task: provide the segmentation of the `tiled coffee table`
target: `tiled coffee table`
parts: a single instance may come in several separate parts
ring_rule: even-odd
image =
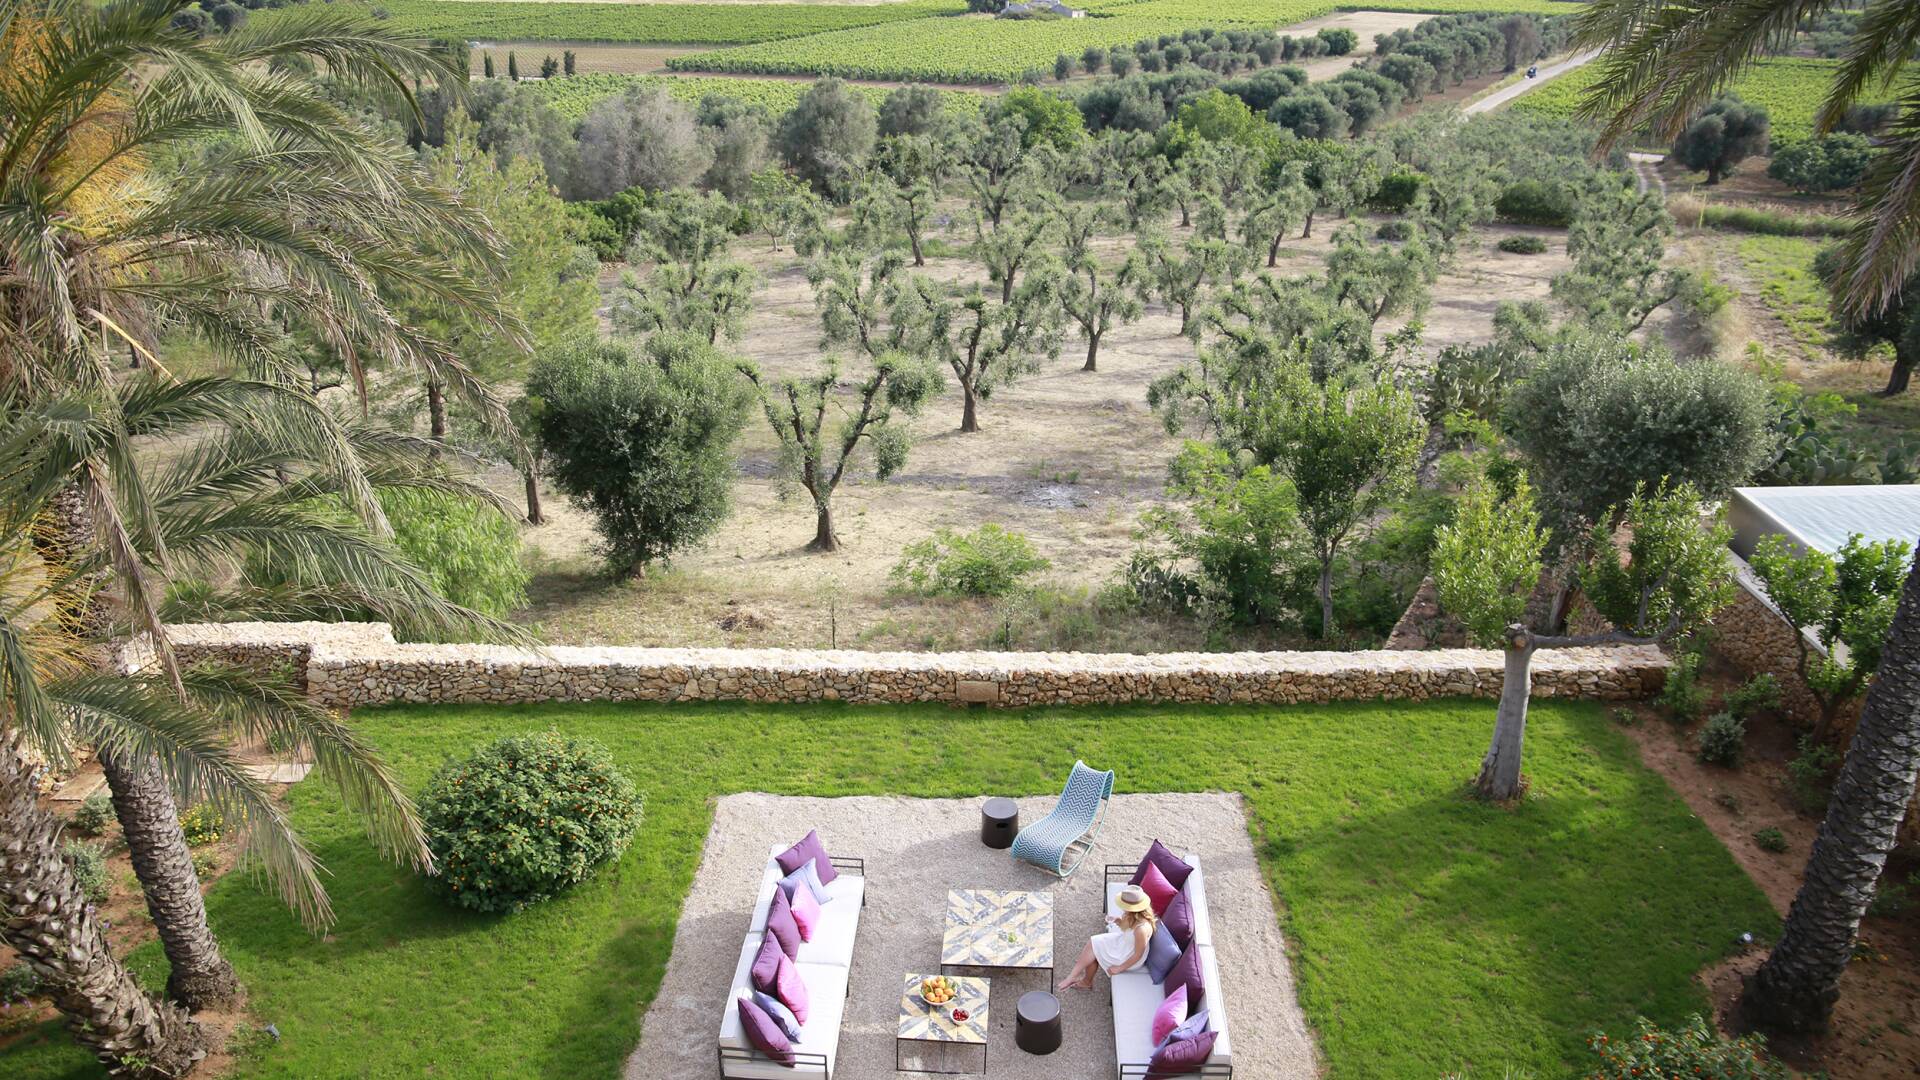
[[[1054,976],[1054,907],[1051,892],[970,889],[949,891],[941,958],[942,967],[1047,971],[1051,990]]]
[[[926,1004],[919,996],[919,987],[925,976],[918,973],[907,973],[904,980],[896,1042],[896,1071],[955,1073],[969,1070],[910,1068],[904,1063],[904,1050],[908,1042],[967,1046],[976,1045],[981,1048],[981,1075],[987,1071],[990,979],[948,975],[956,988],[955,1001],[936,1008]],[[969,1013],[966,1021],[956,1024],[949,1014],[956,1007]]]

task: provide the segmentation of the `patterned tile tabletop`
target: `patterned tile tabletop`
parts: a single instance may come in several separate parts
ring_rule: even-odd
[[[997,968],[1050,969],[1054,966],[1053,901],[1051,893],[1002,890],[950,890],[941,958],[942,965]]]
[[[929,1006],[919,997],[919,987],[925,976],[917,972],[905,975],[897,1039],[904,1040],[977,1044],[986,1044],[990,1030],[989,1009],[990,980],[985,978],[946,976],[956,987],[956,996],[952,1002],[939,1007]],[[968,1013],[966,1021],[957,1023],[950,1016],[955,1007]]]

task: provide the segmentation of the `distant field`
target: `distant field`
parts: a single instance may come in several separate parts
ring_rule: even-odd
[[[791,79],[762,79],[719,76],[627,75],[604,73],[583,73],[575,77],[528,83],[549,100],[558,112],[570,119],[581,119],[595,103],[635,86],[660,85],[673,97],[690,103],[710,94],[724,94],[764,106],[774,113],[789,111],[811,82]],[[969,112],[978,111],[980,94],[956,90],[948,95],[947,108]],[[857,85],[852,88],[877,104],[890,92],[889,88]]]
[[[652,3],[540,2],[536,0],[381,0],[376,5],[359,0],[336,0],[340,3],[385,9],[394,28],[426,37],[453,37],[471,40],[516,40],[731,44],[756,43],[963,12],[965,0],[903,0],[897,3]],[[272,18],[275,13],[264,11],[257,17]]]
[[[1761,60],[1732,83],[1731,89],[1745,100],[1766,107],[1775,141],[1805,139],[1813,134],[1813,117],[1829,86],[1839,61],[1804,58],[1770,58]],[[1572,116],[1585,92],[1602,77],[1601,64],[1594,63],[1565,74],[1513,101],[1512,108],[1553,116]],[[1864,98],[1870,101],[1892,100],[1892,93],[1868,94]]]

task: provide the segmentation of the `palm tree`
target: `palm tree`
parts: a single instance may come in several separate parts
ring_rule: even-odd
[[[1675,4],[1645,0],[1592,0],[1575,15],[1576,45],[1607,48],[1598,62],[1602,71],[1583,103],[1583,112],[1603,123],[1603,145],[1610,145],[1644,127],[1669,140],[1772,44],[1793,33],[1802,22],[1824,12],[1855,7],[1839,1]],[[1920,44],[1920,8],[1900,0],[1873,0],[1867,3],[1815,120],[1818,131],[1833,131],[1865,92],[1899,81],[1899,113],[1875,139],[1878,151],[1856,202],[1856,227],[1843,243],[1837,293],[1849,313],[1866,316],[1887,309],[1920,263],[1920,80],[1902,66]]]
[[[221,992],[230,977],[211,937],[171,798],[211,798],[244,826],[250,848],[311,924],[330,916],[310,859],[270,801],[216,753],[230,731],[273,732],[309,748],[372,816],[390,852],[424,858],[411,808],[343,727],[262,681],[178,669],[165,633],[161,584],[181,561],[230,571],[247,557],[284,570],[280,584],[223,598],[260,607],[394,610],[415,621],[462,622],[386,545],[374,476],[406,456],[371,432],[351,433],[298,391],[291,325],[338,350],[363,396],[366,363],[413,364],[469,401],[484,419],[505,427],[503,410],[442,342],[397,318],[381,297],[405,293],[497,325],[509,344],[524,340],[481,281],[455,268],[455,257],[490,266],[498,255],[484,221],[431,183],[403,147],[364,128],[298,73],[319,64],[340,81],[383,84],[410,102],[415,79],[464,85],[445,55],[396,39],[362,17],[318,7],[203,41],[170,25],[189,0],[0,0],[0,302],[0,387],[12,416],[38,417],[45,460],[41,549],[84,604],[73,633],[95,639],[110,627],[143,633],[154,654],[149,671],[114,679],[97,664],[55,700],[15,675],[6,704],[16,723],[32,714],[35,746],[58,759],[69,736],[94,742],[107,762],[141,882],[186,996]],[[6,863],[7,941],[66,941],[70,953],[43,972],[84,1041],[115,1067],[177,1070],[198,1052],[190,1025],[143,1016],[89,974],[116,969],[103,942],[14,897],[45,896],[43,866]],[[206,426],[216,430],[170,489],[134,464],[134,441]],[[153,351],[157,334],[191,332],[228,360],[240,376],[175,381]],[[107,350],[120,342],[147,361],[154,377],[120,385]],[[74,732],[53,739],[45,716],[66,716]],[[197,752],[155,732],[192,733]],[[111,572],[112,602],[95,586]]]
[[[1916,561],[1907,579],[1883,653],[1798,891],[1779,941],[1746,986],[1743,1003],[1749,1017],[1765,1026],[1794,1031],[1823,1031],[1839,996],[1839,981],[1854,952],[1858,930],[1915,791],[1916,774],[1920,769],[1920,561]]]

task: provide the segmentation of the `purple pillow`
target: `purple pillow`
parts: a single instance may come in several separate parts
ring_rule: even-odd
[[[763,937],[763,942],[750,968],[750,983],[756,989],[770,993],[774,992],[779,963],[786,955],[773,935],[768,934]]]
[[[775,1021],[748,996],[742,996],[736,1001],[743,1031],[749,1043],[772,1060],[782,1065],[794,1065],[795,1057],[791,1042]]]
[[[808,991],[793,961],[783,955],[779,958],[773,995],[787,1006],[801,1024],[806,1022],[809,1011]]]
[[[1199,1008],[1204,994],[1204,979],[1200,958],[1200,946],[1191,946],[1183,952],[1167,975],[1164,984],[1164,993],[1171,993],[1175,987],[1186,986],[1189,1012]]]
[[[1139,885],[1144,882],[1146,870],[1149,865],[1157,866],[1168,882],[1176,889],[1183,888],[1194,867],[1175,856],[1160,840],[1155,839],[1129,883]]]
[[[1157,986],[1164,983],[1169,973],[1181,955],[1181,949],[1172,937],[1164,924],[1157,927],[1150,941],[1145,966],[1152,982]]]
[[[1197,1073],[1210,1057],[1217,1037],[1217,1032],[1206,1031],[1190,1039],[1176,1041],[1171,1039],[1156,1049],[1148,1064],[1145,1080],[1162,1080],[1169,1077]]]
[[[1207,1031],[1210,1018],[1209,1010],[1203,1009],[1190,1014],[1185,1021],[1168,1034],[1164,1042],[1182,1041],[1192,1039]]]
[[[779,887],[792,900],[796,888],[804,884],[818,904],[823,905],[831,901],[833,897],[825,890],[814,863],[811,859],[779,880]]]
[[[1184,949],[1193,943],[1194,931],[1194,921],[1192,903],[1183,889],[1169,904],[1161,918],[1161,925],[1167,930],[1178,947]]]
[[[751,992],[752,1002],[768,1015],[784,1032],[791,1041],[798,1041],[801,1037],[801,1024],[787,1007],[776,998],[764,992],[755,990]]]
[[[788,900],[784,893],[776,890],[772,898],[767,921],[767,934],[778,942],[780,949],[790,958],[797,958],[798,949],[802,939],[799,929]]]
[[[820,883],[824,886],[836,879],[837,875],[817,834],[817,830],[811,830],[804,838],[785,851],[774,857],[784,874],[791,874],[811,859],[814,863]]]

